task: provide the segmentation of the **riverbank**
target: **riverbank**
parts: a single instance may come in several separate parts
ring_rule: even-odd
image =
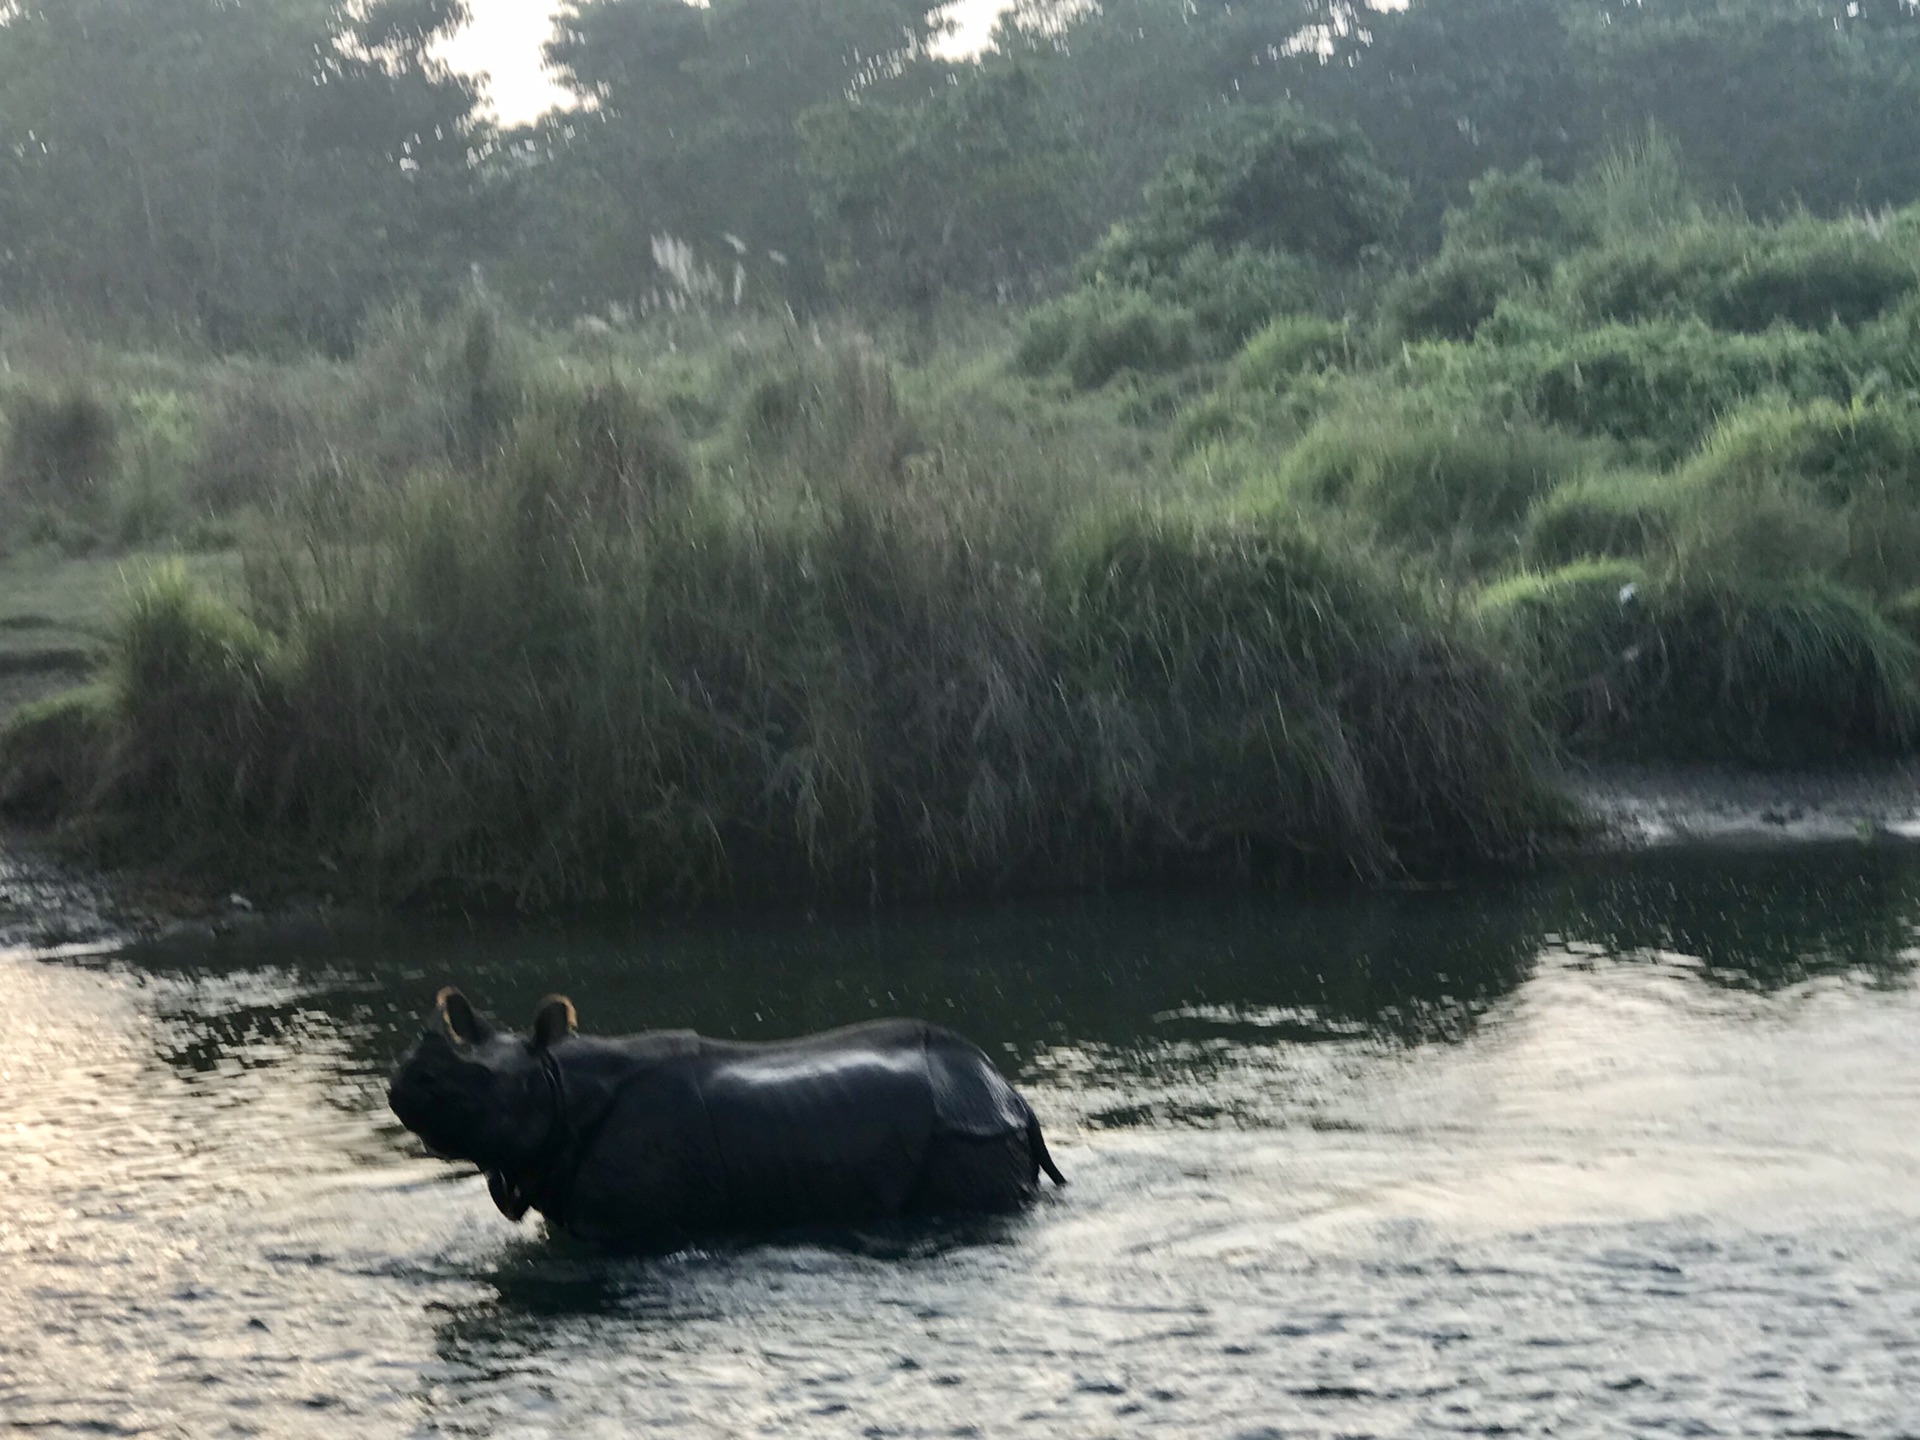
[[[1920,839],[1920,762],[1902,760],[1800,769],[1763,769],[1725,764],[1576,762],[1557,778],[1574,825],[1560,824],[1552,840],[1532,850],[1570,858],[1587,852],[1682,844],[1760,845]],[[157,853],[112,856],[52,845],[45,828],[14,826],[0,833],[0,943],[54,946],[114,935],[153,935],[170,929],[212,932],[258,923],[253,903],[235,894],[236,885],[274,910],[292,896],[301,907],[339,875],[310,855],[297,865],[256,867],[246,875],[197,858]],[[37,561],[0,567],[0,732],[22,708],[48,701],[107,672],[117,609],[124,615],[126,578],[153,573],[156,558],[135,556],[106,561]],[[219,555],[192,559],[192,569],[222,592],[239,567],[233,558]],[[1104,883],[1122,887],[1190,878],[1205,868],[1169,866],[1156,873],[1109,876]],[[1287,869],[1275,864],[1256,874],[1241,849],[1240,874],[1256,883],[1285,882]],[[374,893],[357,897],[376,906],[436,899],[432,894]],[[726,895],[680,896],[680,903],[732,903]],[[107,865],[105,870],[75,869],[76,854]],[[870,891],[869,904],[906,897]],[[1552,795],[1557,782],[1544,777],[1541,794]],[[1071,878],[1048,888],[1076,888]],[[742,894],[741,902],[775,897]]]
[[[1570,791],[1583,810],[1600,824],[1603,844],[1634,848],[1690,843],[1756,845],[1920,840],[1920,761],[1820,770],[1758,771],[1722,765],[1625,764],[1589,767],[1570,776]]]

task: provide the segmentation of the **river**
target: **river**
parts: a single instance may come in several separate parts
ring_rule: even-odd
[[[0,1426],[45,1434],[212,1436],[929,1436],[1920,1435],[1920,848],[1860,845],[1662,850],[1474,888],[1320,897],[1193,894],[1015,903],[894,913],[505,928],[448,922],[257,928],[154,945],[0,949]],[[547,990],[570,992],[589,1031],[690,1025],[712,1033],[767,1037],[888,1012],[952,1023],[995,1053],[1036,1104],[1070,1185],[1013,1218],[714,1245],[660,1259],[610,1258],[505,1222],[476,1176],[427,1158],[384,1109],[384,1075],[446,980],[518,1023]]]

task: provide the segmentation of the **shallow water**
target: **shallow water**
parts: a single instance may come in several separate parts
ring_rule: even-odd
[[[1856,848],[1645,855],[1495,889],[1328,900],[1190,896],[623,929],[417,927],[245,938],[107,954],[0,952],[0,1423],[57,1434],[878,1436],[1920,1434],[1920,850]],[[506,1224],[475,1177],[426,1158],[384,1110],[384,1073],[447,978],[501,1015],[520,1019],[547,990],[573,993],[589,1030],[678,1025],[758,1037],[897,1011],[946,1020],[997,1052],[1034,1101],[1071,1185],[1018,1218],[712,1248],[655,1260],[609,1259]]]

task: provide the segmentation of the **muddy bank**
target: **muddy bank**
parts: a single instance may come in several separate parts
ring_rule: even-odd
[[[73,945],[109,944],[137,933],[105,885],[75,874],[40,856],[20,834],[0,829],[0,950],[21,948],[48,949]]]
[[[1573,797],[1603,826],[1599,844],[1611,848],[1691,843],[1765,844],[1920,839],[1920,760],[1897,764],[1814,771],[1764,772],[1729,766],[1660,764],[1596,766],[1568,776]]]
[[[245,897],[209,886],[183,883],[176,877],[121,872],[95,873],[71,864],[52,852],[42,836],[21,826],[0,824],[0,950],[24,948],[41,951],[108,948],[138,940],[175,939],[198,941],[263,925],[269,919]],[[0,725],[20,707],[85,682],[95,673],[85,662],[32,664],[0,655]],[[324,909],[311,901],[275,910],[275,923],[303,921]]]

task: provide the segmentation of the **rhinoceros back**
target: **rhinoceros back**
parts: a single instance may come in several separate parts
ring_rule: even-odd
[[[933,1131],[934,1109],[920,1054],[894,1047],[794,1045],[729,1056],[707,1070],[700,1085],[725,1172],[733,1224],[757,1224],[774,1217],[787,1222],[893,1214],[900,1209],[911,1185],[919,1154]]]
[[[920,1022],[884,1021],[793,1042],[716,1056],[701,1082],[738,1223],[756,1223],[768,1215],[843,1218],[894,1215],[917,1207],[928,1167],[946,1141],[1019,1141],[1023,1149],[1031,1112],[978,1048],[947,1031]]]
[[[938,1133],[986,1140],[1025,1132],[1032,1114],[1024,1100],[992,1065],[988,1057],[974,1045],[949,1032],[928,1026],[925,1061]]]
[[[920,1021],[882,1021],[784,1042],[751,1044],[676,1036],[672,1048],[634,1045],[627,1052],[636,1069],[620,1082],[610,1121],[597,1135],[583,1177],[595,1214],[573,1216],[574,1228],[603,1233],[612,1225],[646,1237],[721,1228],[854,1221],[933,1209],[1006,1207],[1028,1191],[1033,1165],[1027,1142],[1032,1112],[982,1051],[957,1035]]]

